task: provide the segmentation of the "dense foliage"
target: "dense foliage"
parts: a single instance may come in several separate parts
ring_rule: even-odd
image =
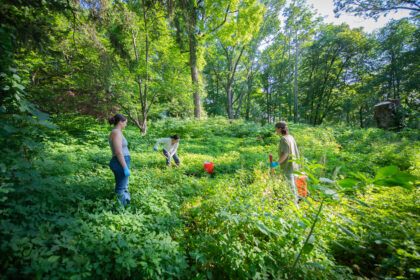
[[[278,141],[271,126],[260,127],[244,122],[229,123],[228,119],[212,118],[206,121],[169,119],[152,123],[148,136],[141,136],[133,125],[124,132],[132,155],[130,186],[133,201],[126,209],[119,205],[113,191],[114,180],[108,165],[110,154],[107,141],[110,128],[89,118],[62,117],[53,120],[59,128],[49,132],[44,149],[33,158],[31,167],[21,162],[2,197],[0,226],[1,274],[6,278],[130,278],[163,279],[290,278],[292,273],[296,279],[347,279],[360,277],[398,277],[411,280],[418,277],[418,193],[410,182],[419,174],[419,140],[415,130],[396,133],[374,129],[364,130],[341,127],[291,125],[291,131],[307,161],[306,170],[311,177],[311,196],[296,209],[290,202],[286,184],[276,176],[269,175],[268,154],[276,154]],[[155,138],[173,133],[181,134],[180,156],[182,163],[180,168],[167,170],[163,158],[151,148]],[[216,163],[213,176],[204,172],[202,163],[207,160]],[[389,175],[399,173],[405,180],[382,183]],[[340,182],[331,184],[317,180],[323,176]],[[300,251],[302,255],[294,268],[296,257]],[[312,224],[315,228],[307,239]],[[396,167],[381,168],[390,164]]]
[[[410,17],[391,21],[384,27],[371,33],[343,25],[326,24],[304,0],[237,0],[233,1],[193,0],[0,0],[0,264],[0,279],[176,279],[420,279],[418,179],[420,175],[419,126],[420,48],[419,9],[416,1],[366,1],[334,0],[337,13],[348,12],[374,17],[398,9],[411,9]],[[268,154],[277,154],[278,140],[271,123],[286,119],[304,157],[300,162],[308,178],[310,195],[297,207],[291,203],[286,182],[277,174],[269,172]],[[110,157],[106,119],[117,111],[129,117],[129,126],[125,132],[132,158],[130,185],[132,203],[123,208],[115,198],[113,176],[108,165]],[[161,156],[150,149],[156,138],[169,136],[174,133],[181,135],[180,155],[182,163],[178,169],[167,169]],[[392,117],[400,121],[393,132],[374,128],[374,104],[392,98],[402,102]],[[203,171],[203,161],[214,161],[215,169],[211,176]]]
[[[330,123],[344,123],[355,126],[366,127],[375,125],[373,114],[374,105],[387,99],[400,99],[402,105],[396,117],[402,120],[400,126],[418,127],[419,66],[420,58],[418,4],[411,1],[387,1],[381,6],[380,1],[335,1],[337,13],[348,12],[375,17],[400,9],[412,9],[411,17],[390,21],[386,26],[368,34],[362,28],[352,29],[347,25],[326,24],[305,0],[284,1],[280,0],[200,1],[148,1],[74,0],[34,1],[14,1],[2,0],[0,27],[2,31],[1,49],[5,53],[2,72],[10,79],[19,78],[26,91],[25,99],[37,105],[42,111],[56,114],[75,113],[104,118],[112,112],[120,111],[127,115],[143,133],[147,133],[147,121],[164,117],[200,117],[221,115],[233,120],[242,118],[262,123],[273,123],[277,118],[313,124]]]

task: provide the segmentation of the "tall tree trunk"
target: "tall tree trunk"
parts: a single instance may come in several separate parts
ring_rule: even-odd
[[[228,61],[232,61],[228,65],[232,65],[232,62],[234,62],[233,66],[229,67],[229,72],[227,76],[226,90],[228,101],[228,116],[231,121],[233,118],[233,106],[236,101],[233,100],[232,87],[233,82],[235,77],[237,67],[245,48],[245,46],[243,46],[239,55],[235,62],[233,59],[234,51],[232,51],[232,58],[230,59],[229,53],[227,48],[224,48]]]
[[[234,118],[237,119],[239,115],[240,110],[242,106],[244,93],[242,91],[240,94],[239,101],[238,105],[236,109]]]
[[[146,134],[147,128],[147,127],[143,126],[148,124],[145,120],[145,116],[147,119],[147,111],[146,113],[147,108],[145,104],[146,101],[147,103],[147,97],[145,100],[145,94],[143,90],[143,87],[141,75],[137,75],[137,80],[139,91],[139,99],[140,99],[142,119],[139,119],[137,114],[137,112],[135,118],[131,113],[131,111],[129,114],[131,119],[135,122],[136,126],[140,129],[141,134]],[[136,59],[136,62],[139,63],[139,58],[137,49],[136,44],[136,38],[133,31],[132,31],[132,35],[133,47]]]
[[[396,76],[395,61],[395,57],[393,52],[391,52],[391,78],[390,78],[392,82],[392,87],[393,97],[395,100],[396,96],[396,85],[395,87],[396,81]]]
[[[141,130],[142,134],[146,134],[147,132],[147,105],[148,101],[147,99],[149,80],[149,65],[148,61],[149,53],[149,47],[150,45],[148,33],[147,17],[147,13],[145,0],[143,0],[143,15],[145,26],[145,55],[146,69],[144,87],[144,103],[143,101],[144,108],[142,105],[142,125],[143,129]]]
[[[227,86],[226,87],[228,103],[228,116],[229,120],[232,120],[233,118],[232,112],[233,102],[231,86],[231,80],[228,78]]]
[[[250,96],[251,90],[252,88],[251,83],[252,82],[248,81],[247,93],[247,97],[246,114],[246,120],[248,121],[250,117],[249,118],[250,112]]]
[[[279,117],[279,121],[283,120],[282,119],[282,115],[281,117],[282,111],[281,105],[282,107],[281,98],[281,93],[279,93],[279,97],[280,101],[279,104],[278,108],[279,106],[279,111],[278,115]]]
[[[400,98],[400,77],[399,72],[400,74],[400,69],[401,69],[398,64],[399,60],[398,57],[396,60],[394,70],[395,68],[395,76],[396,90],[395,94],[394,99]]]
[[[267,123],[270,123],[270,119],[269,104],[270,100],[269,99],[269,89],[267,88],[266,94],[266,98],[267,102],[266,100],[267,105],[266,109],[267,119]]]
[[[147,102],[147,98],[145,101],[144,95],[145,95],[142,88],[142,82],[141,77],[142,76],[138,75],[138,81],[139,91],[141,102],[141,119],[140,119],[136,122],[141,125],[136,125],[139,127],[142,134],[146,134],[146,132],[147,128],[143,125],[147,125],[147,120],[146,122],[147,116],[145,102]]]
[[[219,80],[218,76],[214,77],[216,78],[216,88],[215,95],[213,95],[217,98],[219,95],[218,96],[219,90]]]
[[[197,46],[198,44],[197,39],[194,33],[194,28],[190,27],[189,37],[189,42],[190,52],[189,50],[190,58],[190,64],[191,74],[193,89],[194,111],[194,116],[198,119],[202,118],[201,117],[201,109],[200,100],[199,85],[198,78],[197,57]]]
[[[291,36],[289,31],[289,35],[288,54],[288,65],[289,75],[288,79],[289,85],[288,102],[288,115],[290,119],[292,115],[292,85],[291,80],[292,76],[291,63]]]
[[[145,60],[146,66],[145,77],[144,81],[139,73],[137,76],[137,81],[139,89],[139,95],[141,107],[141,117],[139,118],[137,111],[134,117],[129,110],[130,119],[134,120],[136,125],[140,130],[141,134],[147,134],[147,126],[148,104],[148,99],[147,99],[149,80],[149,67],[148,63],[149,51],[150,43],[148,33],[148,26],[147,11],[146,7],[145,0],[143,0],[143,18],[145,26]],[[133,48],[134,52],[137,65],[139,62],[139,56],[136,44],[136,36],[132,30],[132,34]]]
[[[295,64],[294,83],[294,121],[296,124],[299,120],[298,111],[298,84],[297,80],[298,72],[299,50],[299,43],[297,29],[296,32],[296,41],[295,60]]]

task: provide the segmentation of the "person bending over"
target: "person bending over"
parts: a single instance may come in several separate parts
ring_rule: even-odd
[[[179,145],[180,138],[179,135],[175,134],[169,138],[162,138],[157,140],[155,145],[154,147],[154,151],[158,151],[158,145],[162,143],[164,145],[163,148],[163,154],[164,154],[166,158],[166,162],[167,166],[171,167],[171,160],[173,156],[173,158],[177,167],[180,165],[180,161],[177,154],[177,149]]]

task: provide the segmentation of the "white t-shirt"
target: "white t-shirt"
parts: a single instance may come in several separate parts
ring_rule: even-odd
[[[162,139],[158,139],[154,147],[155,148],[157,149],[158,145],[163,142],[164,146],[163,148],[168,152],[171,157],[175,154],[179,145],[179,142],[178,142],[173,145],[171,144],[172,142],[172,138],[160,138]]]

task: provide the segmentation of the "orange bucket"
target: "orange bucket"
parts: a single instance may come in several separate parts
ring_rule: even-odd
[[[204,169],[207,173],[211,174],[213,170],[214,166],[214,163],[213,162],[209,162],[205,161],[204,164]]]
[[[296,178],[295,183],[297,187],[299,196],[302,197],[306,197],[307,195],[307,180],[306,182],[307,177],[302,175]]]

